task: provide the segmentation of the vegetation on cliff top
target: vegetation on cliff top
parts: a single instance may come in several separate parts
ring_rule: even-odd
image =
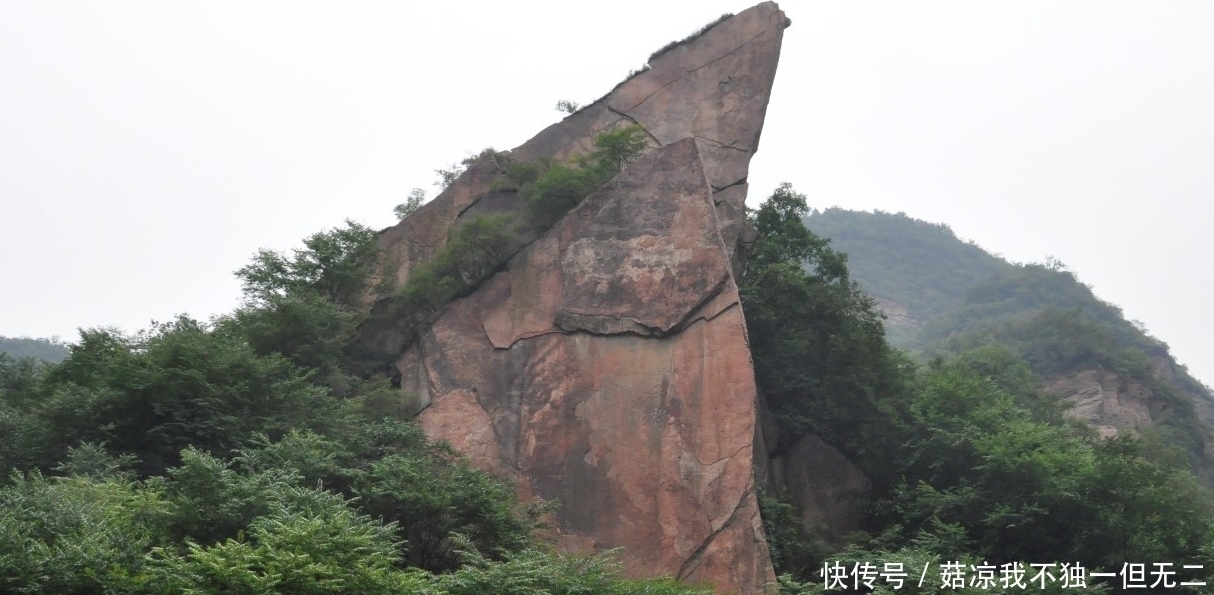
[[[516,193],[525,210],[525,218],[522,212],[471,216],[454,223],[449,241],[428,260],[410,271],[408,281],[385,300],[374,314],[372,324],[395,327],[399,344],[388,350],[394,354],[415,339],[418,333],[430,323],[447,304],[468,294],[503,267],[512,256],[551,227],[580,202],[617,174],[625,165],[640,155],[647,146],[648,137],[643,128],[631,124],[602,132],[594,138],[595,149],[564,161],[514,162],[504,154],[493,154],[503,172],[494,185],[497,190]]]
[[[680,40],[674,40],[651,54],[648,59],[649,63],[671,50],[699,38],[718,25],[733,17],[734,13],[723,13],[721,16],[705,25],[686,37]]]

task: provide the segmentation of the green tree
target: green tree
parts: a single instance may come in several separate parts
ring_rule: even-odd
[[[0,435],[6,438],[0,441],[0,473],[5,474],[14,469],[22,471],[51,464],[55,448],[52,443],[54,439],[43,417],[38,414],[38,408],[47,397],[44,378],[49,368],[44,361],[31,358],[12,359],[8,354],[0,353]]]
[[[1063,421],[1056,411],[1035,406],[1036,380],[1025,374],[1023,361],[1012,365],[1021,370],[1010,373],[990,366],[995,362],[1010,362],[1008,351],[1001,355],[991,349],[933,363],[923,371],[910,398],[910,437],[897,455],[902,483],[874,507],[878,512],[874,525],[886,531],[865,547],[888,552],[913,545],[952,560],[960,551],[979,559],[1010,561],[1075,561],[1090,569],[1120,570],[1122,562],[1141,559],[1206,560],[1214,523],[1211,495],[1199,487],[1191,472],[1150,460],[1141,442],[1129,437],[1100,442],[1088,429]]]
[[[174,544],[181,544],[186,540],[203,545],[213,544],[235,537],[255,519],[270,513],[276,503],[281,503],[289,489],[296,485],[299,476],[288,469],[267,469],[250,472],[234,469],[231,462],[190,447],[180,453],[180,465],[166,470],[163,476],[167,483],[164,497],[173,504],[166,531]]]
[[[71,356],[47,375],[55,389],[39,410],[63,444],[76,444],[82,441],[105,442],[116,452],[134,453],[141,459],[140,472],[155,474],[176,463],[180,450],[191,445],[217,453],[231,453],[256,432],[280,433],[292,427],[326,422],[326,414],[334,406],[323,390],[310,384],[303,371],[279,355],[257,355],[241,338],[212,332],[196,321],[184,317],[133,338],[110,331],[84,331],[80,344],[73,347]]]
[[[64,595],[113,593],[117,591],[125,573],[138,571],[143,567],[145,554],[151,546],[164,543],[158,519],[163,518],[169,507],[156,489],[121,477],[96,477],[74,476],[53,479],[34,472],[12,477],[8,486],[0,490],[0,592]]]
[[[478,154],[466,157],[458,163],[452,163],[448,167],[436,169],[435,173],[439,176],[439,180],[435,184],[442,191],[449,187],[473,164],[483,156],[496,154],[496,151],[490,147],[483,150]]]
[[[346,226],[314,234],[304,240],[304,249],[295,251],[291,258],[278,252],[262,249],[250,264],[237,271],[237,276],[242,280],[246,296],[254,300],[263,301],[311,292],[342,306],[354,307],[364,291],[370,274],[370,265],[378,250],[375,231],[347,219]]]
[[[599,133],[594,140],[595,149],[589,153],[576,156],[567,163],[529,164],[513,164],[506,175],[520,184],[520,196],[528,202],[534,226],[542,231],[554,224],[571,209],[621,171],[625,165],[639,157],[648,145],[648,134],[641,126],[631,125],[612,129]]]
[[[814,433],[852,457],[879,481],[887,478],[888,459],[881,454],[898,442],[899,397],[906,379],[905,361],[885,343],[881,316],[872,300],[848,279],[845,255],[833,251],[827,242],[806,230],[801,219],[808,210],[805,197],[784,183],[749,218],[759,233],[739,288],[744,307],[759,388],[780,424],[780,446],[785,448],[807,433]]]
[[[848,279],[845,255],[830,248],[829,241],[813,234],[803,223],[803,218],[809,214],[809,208],[806,196],[795,191],[789,183],[782,183],[758,209],[750,214],[750,223],[755,227],[759,237],[748,257],[747,275],[743,279],[743,283],[764,273],[767,267],[782,263],[810,269],[823,282],[846,283]]]
[[[152,570],[140,580],[158,593],[266,594],[316,595],[416,593],[430,581],[423,573],[398,571],[399,550],[394,540],[394,529],[353,511],[339,495],[316,493],[307,507],[288,504],[275,504],[269,513],[252,521],[246,534],[206,546],[189,541],[187,553],[181,554],[168,548],[154,552]]]
[[[461,535],[480,553],[497,559],[528,544],[535,523],[521,512],[511,487],[472,467],[463,457],[446,447],[433,445],[425,451],[389,455],[370,465],[368,472],[362,475],[354,490],[367,513],[400,524],[404,529],[408,545],[408,558],[411,565],[438,571],[458,568],[463,560],[452,537]]]
[[[495,562],[480,558],[452,573],[438,576],[434,582],[440,593],[452,595],[480,595],[488,592],[497,595],[531,595],[539,593],[554,595],[708,595],[710,590],[680,583],[671,579],[621,580],[622,567],[609,555],[584,557],[542,553],[531,549],[511,556],[503,561]]]
[[[375,322],[362,328],[375,327],[361,339],[382,357],[394,357],[402,346],[413,341],[421,330],[451,301],[468,294],[505,265],[507,261],[530,241],[559,221],[567,212],[617,174],[624,165],[639,156],[647,144],[648,134],[638,126],[623,126],[599,134],[595,139],[595,151],[571,158],[568,163],[511,163],[506,155],[492,154],[506,165],[505,172],[494,184],[499,190],[515,191],[527,205],[529,217],[525,219],[507,214],[470,216],[452,227],[450,240],[427,262],[410,271],[410,280],[385,303],[377,305],[371,316]]]
[[[586,161],[591,164],[592,169],[597,169],[602,177],[609,178],[621,171],[625,165],[639,157],[648,145],[649,141],[649,133],[639,125],[630,125],[607,130],[598,134],[594,139],[595,150],[588,154]]]
[[[569,114],[576,113],[580,107],[577,102],[562,99],[557,101],[556,110]]]
[[[425,190],[421,188],[413,188],[410,192],[406,201],[394,207],[394,213],[400,221],[402,220],[417,210],[426,200]]]

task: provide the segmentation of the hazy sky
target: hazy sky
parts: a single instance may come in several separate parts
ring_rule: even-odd
[[[237,306],[240,286],[232,275],[260,247],[289,250],[304,236],[352,219],[380,228],[393,223],[392,210],[417,185],[434,194],[434,170],[487,146],[510,149],[559,118],[557,100],[592,101],[644,63],[649,53],[722,14],[748,7],[733,1],[493,2],[55,2],[4,0],[0,13],[0,335],[75,337],[75,328],[113,325],[132,331],[183,312],[204,319]],[[950,225],[958,235],[1015,261],[1062,260],[1101,296],[1141,322],[1205,383],[1214,385],[1214,320],[1206,313],[1214,281],[1207,259],[1214,254],[1214,34],[1214,1],[784,2],[791,20],[759,153],[751,166],[752,205],[782,181],[790,181],[819,208],[882,209]]]

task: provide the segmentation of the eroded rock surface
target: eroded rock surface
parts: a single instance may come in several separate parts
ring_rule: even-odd
[[[767,1],[652,59],[651,68],[510,152],[513,160],[559,159],[590,150],[596,133],[617,125],[638,124],[650,134],[650,150],[589,197],[469,295],[450,304],[415,340],[368,328],[361,335],[369,349],[395,349],[402,390],[418,400],[422,426],[431,437],[448,440],[481,467],[516,480],[522,495],[560,501],[554,520],[561,544],[573,551],[622,549],[621,559],[631,576],[670,575],[714,584],[721,593],[763,593],[774,580],[753,486],[756,385],[734,276],[753,237],[744,219],[747,167],[757,146],[787,20],[775,4]],[[484,155],[439,197],[381,235],[385,293],[367,297],[371,312],[449,239],[452,230],[478,212],[523,212],[516,196],[493,187],[501,167],[494,155]]]
[[[1064,415],[1086,422],[1103,438],[1112,438],[1124,433],[1139,436],[1171,418],[1188,418],[1192,425],[1172,426],[1187,434],[1197,447],[1193,451],[1193,470],[1206,485],[1214,488],[1214,402],[1203,387],[1178,375],[1177,365],[1170,357],[1156,356],[1153,360],[1152,380],[1101,368],[1088,368],[1044,378],[1045,391],[1057,396],[1069,406]]]
[[[716,229],[712,197],[695,139],[689,138],[651,152],[581,204],[552,230],[512,259],[507,268],[470,297],[456,302],[401,359],[402,384],[432,401],[418,417],[429,436],[450,441],[485,469],[505,470],[524,486],[523,493],[561,502],[554,520],[565,541],[584,549],[624,548],[620,559],[637,575],[673,574],[683,579],[712,581],[726,592],[758,592],[772,577],[753,488],[752,455],[755,391],[743,320],[724,245]],[[484,443],[491,434],[497,445]]]
[[[1100,436],[1107,438],[1114,437],[1121,431],[1129,431],[1135,435],[1152,425],[1151,402],[1154,398],[1149,388],[1138,381],[1124,379],[1114,372],[1097,369],[1087,369],[1068,375],[1055,377],[1047,380],[1045,388],[1047,392],[1057,395],[1070,405],[1065,415],[1086,422],[1094,428]]]

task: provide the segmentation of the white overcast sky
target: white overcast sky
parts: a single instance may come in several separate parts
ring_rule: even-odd
[[[203,319],[235,308],[241,296],[233,274],[260,247],[289,250],[305,236],[350,218],[380,228],[393,223],[391,210],[417,185],[434,194],[434,170],[488,146],[510,149],[559,118],[556,100],[593,101],[644,62],[651,51],[717,17],[749,6],[733,1],[300,2],[59,2],[4,0],[0,10],[0,336],[75,336],[77,327],[116,326],[132,332],[184,312]],[[1147,325],[1200,380],[1214,385],[1214,320],[1208,313],[1214,281],[1209,262],[1214,248],[1214,1],[960,1],[950,2],[783,2],[791,19],[762,142],[751,169],[752,205],[783,180],[810,196],[812,206],[892,211],[950,225],[958,235],[1017,262],[1060,258],[1102,297]]]

